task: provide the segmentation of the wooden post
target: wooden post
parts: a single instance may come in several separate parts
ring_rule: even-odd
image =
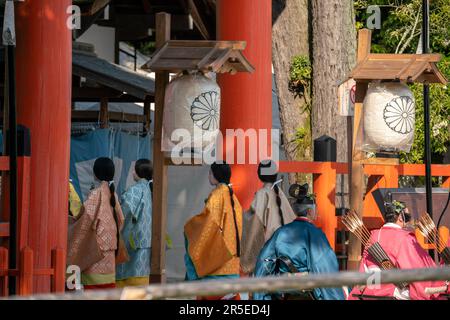
[[[30,207],[33,213],[29,215],[27,245],[36,253],[33,260],[35,269],[49,269],[51,264],[51,249],[57,247],[65,248],[67,244],[67,234],[68,190],[70,155],[71,85],[72,75],[72,31],[67,26],[67,8],[73,4],[71,0],[34,0],[18,2],[15,10],[17,42],[16,48],[17,122],[29,128],[31,135],[31,147],[32,155],[29,168],[32,175],[30,182]],[[34,277],[33,288],[38,292],[50,292],[49,276]],[[30,285],[25,289],[31,289]]]
[[[52,251],[52,264],[53,274],[51,278],[51,292],[63,293],[65,290],[65,252],[62,248],[57,248]]]
[[[372,192],[379,188],[398,188],[398,180],[399,174],[398,167],[399,161],[398,159],[380,158],[372,158],[364,161],[364,165],[370,165],[368,173],[367,166],[364,169],[366,175],[368,175],[368,180],[366,188],[366,193],[363,206],[364,219],[374,218],[379,221],[372,225],[373,227],[378,228],[382,226],[384,220],[383,219],[381,213],[378,209],[378,206],[372,194]],[[370,173],[370,167],[377,164],[377,167],[381,169],[377,174]],[[369,229],[373,228],[366,224]]]
[[[167,213],[167,167],[165,163],[165,156],[161,149],[162,143],[162,130],[165,90],[169,82],[169,72],[157,72],[155,80],[155,118],[153,148],[154,179],[153,200],[152,235],[151,252],[151,268],[150,283],[160,283],[165,282],[165,252],[166,246],[165,241]],[[170,34],[171,18],[170,14],[164,13],[156,13],[156,48],[162,47],[166,41],[170,40]]]
[[[5,247],[0,247],[0,273],[5,272],[4,276],[0,275],[0,296],[4,297],[8,295],[8,270],[9,266],[8,261],[8,251]]]
[[[358,137],[361,137],[362,133],[362,105],[367,89],[367,84],[357,82],[356,87],[356,99],[354,111],[352,152],[352,159],[349,170],[351,182],[350,189],[350,207],[354,210],[361,216],[363,215],[364,178],[363,165],[364,153],[357,149],[357,145]],[[354,235],[350,234],[348,253],[348,269],[353,270],[358,269],[361,256],[361,243]],[[357,59],[358,63],[362,62],[370,52],[371,48],[371,31],[367,29],[363,29],[359,31],[358,38],[358,50]]]
[[[386,187],[389,188],[398,188],[399,182],[398,183],[399,175],[398,170],[396,166],[397,165],[386,165],[384,169],[385,169],[385,173],[384,177],[386,181]],[[398,159],[394,159],[397,160],[398,162]]]
[[[34,271],[33,262],[33,251],[30,247],[25,247],[21,252],[20,262],[19,277],[19,288],[18,292],[20,296],[29,295],[33,293],[33,275]]]
[[[101,123],[100,127],[103,129],[108,128],[109,124],[108,113],[108,98],[104,97],[101,98],[100,107],[100,123]]]
[[[335,249],[337,221],[335,204],[336,170],[331,162],[323,163],[325,170],[320,174],[314,174],[313,178],[314,186],[314,191],[316,195],[317,211],[318,215],[317,220],[317,226],[321,228],[327,237],[331,247]]]
[[[146,132],[150,132],[151,130],[151,101],[149,96],[147,96],[144,101],[144,119],[145,117],[144,130]]]

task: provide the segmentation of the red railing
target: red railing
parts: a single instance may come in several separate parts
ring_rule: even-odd
[[[33,283],[36,276],[48,276],[52,292],[63,292],[65,287],[65,250],[58,248],[54,248],[51,252],[51,264],[50,268],[35,268],[34,260],[35,256],[33,250],[29,247],[27,242],[28,236],[28,225],[30,210],[30,179],[31,175],[30,168],[31,157],[19,157],[17,165],[18,171],[18,201],[17,246],[18,250],[17,257],[17,268],[13,269],[9,269],[9,252],[6,245],[0,246],[0,296],[8,296],[8,282],[10,277],[16,277],[16,291],[18,295],[29,295],[34,293],[33,287]],[[0,239],[9,238],[10,234],[9,215],[9,184],[7,178],[2,183],[3,214],[1,218],[3,222],[0,222]],[[0,171],[5,172],[9,171],[9,157],[0,157]]]
[[[336,215],[336,189],[335,191],[337,175],[343,175],[348,174],[348,163],[324,162],[309,162],[287,161],[280,161],[279,166],[280,172],[289,173],[294,173],[313,174],[313,188],[316,198],[318,217],[316,224],[324,231],[332,247],[336,249],[336,231],[344,229]],[[381,214],[376,204],[371,192],[378,188],[397,188],[399,184],[399,176],[425,176],[425,166],[418,164],[402,164],[398,165],[382,164],[364,164],[364,173],[368,178],[368,182],[366,194],[364,198],[364,205],[363,218],[367,226],[371,229],[376,228],[381,226],[383,222]],[[450,187],[450,165],[432,165],[432,176],[440,176],[444,178],[442,187]]]

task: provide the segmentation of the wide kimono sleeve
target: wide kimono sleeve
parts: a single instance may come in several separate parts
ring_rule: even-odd
[[[87,198],[82,205],[80,212],[80,216],[81,218],[82,214],[87,214],[92,216],[97,215],[99,208],[100,210],[101,202],[101,189],[98,188],[93,190],[89,193]]]
[[[201,272],[204,270],[215,270],[215,266],[220,267],[220,261],[222,257],[223,247],[224,243],[218,243],[215,232],[218,226],[221,226],[221,217],[223,217],[223,198],[217,193],[213,192],[208,199],[202,212],[190,219],[186,224],[184,230],[186,245],[186,253],[185,260],[187,271],[191,270],[195,270],[195,275],[192,271],[190,277],[188,273],[188,279],[194,279],[208,275],[207,272]],[[212,254],[215,250],[216,255]]]
[[[98,218],[98,213],[100,209],[101,193],[99,189],[94,189],[88,196],[88,197],[82,206],[80,212],[76,218],[76,223],[75,218],[71,217],[68,219],[73,219],[68,228],[68,237],[67,260],[68,264],[83,266],[89,264],[84,257],[89,257],[93,244],[90,243],[92,236],[92,232],[96,232],[97,226],[99,221]]]
[[[265,244],[260,253],[257,259],[254,274],[255,277],[264,277],[274,275],[275,273],[277,253],[276,244],[278,236],[280,230],[277,230],[273,235],[271,239]],[[253,294],[253,299],[258,300],[271,300],[271,295],[264,292],[257,292]]]
[[[241,262],[241,268],[244,273],[252,273],[254,270],[257,258],[265,242],[265,231],[264,218],[268,203],[268,197],[267,193],[261,190],[256,193],[251,205],[250,210],[243,215],[243,230],[242,239]]]
[[[310,237],[310,241],[309,254],[311,262],[309,268],[311,273],[320,274],[339,273],[339,267],[337,258],[326,237],[322,231],[318,230],[314,235]],[[345,298],[343,288],[315,288],[314,293],[317,299],[322,300],[344,300]]]
[[[137,210],[140,203],[140,201],[139,197],[135,191],[133,187],[132,187],[122,194],[120,203],[125,217],[130,216],[131,216],[134,221],[137,221],[138,217],[138,210]]]
[[[436,267],[436,264],[426,251],[421,246],[414,236],[410,233],[403,241],[399,249],[397,261],[399,269],[409,269],[432,268]],[[409,287],[411,300],[426,300],[435,299],[439,296],[437,295],[430,296],[425,293],[425,288],[430,287],[440,287],[446,284],[442,281],[427,281],[425,282],[417,282],[411,283]]]
[[[346,300],[360,300],[354,295],[361,295],[365,286],[363,285],[355,285],[350,291],[350,292],[347,297]],[[365,246],[362,256],[359,266],[359,272],[361,273],[365,273],[366,271],[366,267],[368,256],[367,246],[366,248]]]
[[[120,203],[118,200],[117,194],[116,196],[115,194],[116,198],[116,206],[115,208],[118,220],[118,223],[119,231],[123,229],[125,219],[123,211]]]

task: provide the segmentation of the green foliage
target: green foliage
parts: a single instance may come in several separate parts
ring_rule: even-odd
[[[297,128],[295,136],[292,142],[294,146],[297,160],[310,160],[306,158],[310,153],[312,141],[311,114],[311,92],[312,70],[311,62],[308,56],[302,55],[294,57],[290,67],[290,75],[289,90],[293,93],[295,97],[303,98],[305,103],[302,112],[307,112],[307,117],[304,126]]]
[[[397,52],[410,53],[416,52],[420,37],[422,16],[421,11],[422,0],[356,0],[355,4],[357,24],[357,28],[365,24],[368,17],[366,10],[369,5],[380,5],[382,13],[382,25],[381,30],[374,30],[372,37],[372,53],[393,53]],[[437,163],[442,162],[442,158],[450,144],[449,124],[450,112],[450,87],[438,84],[430,85],[431,127],[431,142],[433,162]],[[439,65],[440,70],[450,79],[450,0],[432,0],[430,4],[430,42],[431,52],[443,54],[443,59]],[[423,163],[424,155],[424,131],[423,86],[415,83],[411,87],[416,100],[416,121],[415,140],[410,152],[401,154],[401,162],[406,163]]]
[[[306,121],[308,122],[302,127],[297,128],[295,135],[294,142],[293,140],[295,147],[296,155],[299,160],[305,160],[307,159],[303,159],[303,155],[304,151],[310,148],[312,140],[310,121]]]
[[[442,163],[442,157],[446,152],[449,145],[450,137],[449,127],[450,103],[450,87],[435,84],[430,86],[430,97],[431,115],[430,113],[431,143],[432,155],[434,163]],[[415,83],[411,88],[416,98],[416,126],[414,143],[409,153],[401,153],[401,159],[402,163],[423,163],[424,157],[424,112],[422,95],[423,91],[423,86]]]
[[[292,93],[297,97],[302,97],[309,96],[310,89],[312,76],[312,68],[311,63],[308,56],[301,55],[294,57],[290,67],[290,77],[289,88]]]
[[[311,122],[310,117],[308,117],[303,127],[298,127],[296,131],[294,140],[292,142],[295,147],[294,152],[295,152],[295,156],[298,161],[311,161],[311,157],[309,155],[311,154],[312,138],[312,133]],[[297,183],[305,183],[312,184],[312,174],[306,174],[296,173],[296,179]]]
[[[394,53],[398,49],[399,43],[406,45],[404,53],[415,53],[419,42],[422,21],[421,10],[422,0],[357,0],[355,3],[357,28],[365,24],[369,15],[366,11],[368,6],[373,5],[379,5],[382,13],[382,25],[381,30],[374,30],[373,37],[373,52],[385,52]],[[450,52],[450,26],[449,22],[450,12],[450,0],[434,0],[430,2],[430,45],[434,52],[438,52],[448,56]],[[408,42],[410,35],[413,38]]]
[[[147,42],[138,43],[137,48],[138,51],[145,55],[150,56],[153,54],[156,48],[155,46],[155,42],[149,42],[151,41]]]

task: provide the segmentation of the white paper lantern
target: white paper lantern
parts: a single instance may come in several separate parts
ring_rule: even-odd
[[[165,96],[165,105],[163,117],[163,140],[162,147],[163,151],[172,151],[174,148],[196,150],[193,152],[198,152],[214,143],[219,132],[220,120],[220,88],[214,80],[200,73],[183,75],[172,80],[166,89]],[[189,132],[189,138],[185,135]]]
[[[409,152],[411,146],[414,138],[415,120],[415,100],[413,94],[407,85],[395,82],[387,82],[383,83],[374,83],[370,84],[363,104],[364,138],[363,149],[366,151],[386,151],[393,152],[402,151]]]

